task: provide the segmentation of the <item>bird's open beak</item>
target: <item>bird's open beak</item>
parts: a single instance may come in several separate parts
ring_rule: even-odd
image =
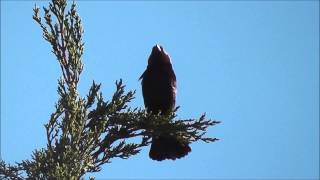
[[[156,47],[159,51],[163,51],[162,50],[161,46],[157,44]]]
[[[160,45],[156,44],[153,48],[152,51],[155,52],[162,52],[162,47]]]

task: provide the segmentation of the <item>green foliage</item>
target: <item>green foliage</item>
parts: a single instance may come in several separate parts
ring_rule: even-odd
[[[170,114],[165,116],[149,114],[143,109],[139,108],[132,108],[128,107],[128,103],[134,98],[135,91],[125,92],[125,87],[121,80],[116,82],[116,89],[110,101],[105,101],[100,90],[101,85],[93,82],[86,97],[81,97],[77,91],[77,87],[81,73],[83,69],[82,56],[84,49],[84,44],[82,41],[83,29],[81,24],[81,20],[77,12],[75,2],[71,5],[70,10],[66,12],[67,4],[67,0],[53,0],[49,4],[49,8],[43,7],[44,18],[39,17],[40,10],[37,6],[33,9],[34,13],[33,18],[40,26],[43,32],[44,39],[50,43],[52,47],[52,51],[56,57],[61,68],[62,76],[58,81],[58,90],[59,98],[55,106],[55,110],[51,115],[49,120],[45,127],[47,138],[47,147],[33,152],[31,160],[25,160],[12,166],[0,160],[0,178],[23,179],[22,173],[26,174],[26,178],[37,179],[78,179],[88,172],[97,172],[101,170],[101,166],[106,163],[110,163],[112,158],[119,158],[126,159],[133,155],[138,154],[142,147],[150,145],[152,136],[157,134],[164,133],[175,134],[186,141],[191,142],[201,140],[205,142],[214,142],[216,138],[203,137],[208,127],[220,122],[206,119],[204,114],[198,119],[175,120],[177,108]]]

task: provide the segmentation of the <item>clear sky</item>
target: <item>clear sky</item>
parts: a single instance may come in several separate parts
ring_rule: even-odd
[[[143,149],[141,153],[127,160],[114,159],[112,163],[104,166],[101,172],[94,174],[97,178],[143,178],[147,179],[154,178],[194,178],[227,179],[242,178],[265,179],[319,178],[319,1],[173,1],[137,1],[133,2],[125,1],[79,1],[78,8],[85,30],[84,39],[85,43],[84,68],[80,83],[80,94],[85,95],[88,90],[92,80],[102,83],[102,90],[106,98],[110,98],[115,88],[114,84],[115,80],[122,78],[128,89],[137,89],[136,99],[130,104],[135,107],[143,107],[140,83],[138,79],[146,67],[148,57],[152,47],[157,43],[161,44],[171,56],[178,83],[177,104],[181,106],[178,115],[182,118],[197,118],[204,112],[211,118],[223,121],[220,125],[210,128],[208,135],[222,140],[211,144],[199,143],[192,144],[192,153],[185,158],[175,161],[156,162],[148,158],[149,147]],[[57,81],[61,71],[48,43],[44,41],[39,27],[32,19],[32,8],[36,2],[40,6],[47,4],[39,1],[17,2],[1,1],[1,157],[8,162],[18,162],[24,159],[30,159],[31,152],[46,145],[45,131],[43,124],[47,122],[57,100]]]

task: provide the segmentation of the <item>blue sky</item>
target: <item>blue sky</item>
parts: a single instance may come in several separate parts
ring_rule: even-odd
[[[149,147],[143,149],[141,153],[127,160],[114,159],[112,163],[104,166],[101,172],[94,174],[97,178],[146,178],[177,178],[244,179],[248,178],[263,179],[319,178],[319,1],[171,1],[136,1],[132,2],[126,1],[79,1],[78,8],[84,26],[85,53],[83,57],[85,66],[79,86],[81,95],[86,95],[92,80],[102,83],[102,90],[106,98],[110,98],[114,89],[114,81],[121,77],[129,90],[137,89],[136,99],[130,104],[135,107],[143,107],[140,83],[138,79],[146,66],[148,56],[154,44],[160,43],[171,56],[178,83],[177,104],[181,106],[178,113],[181,118],[197,118],[204,112],[211,118],[219,120],[224,123],[209,129],[208,135],[222,140],[211,144],[199,143],[192,144],[192,153],[185,158],[175,161],[155,162],[148,158]],[[47,4],[39,1],[20,2],[16,1],[1,1],[1,158],[9,162],[16,162],[29,158],[34,149],[45,147],[46,143],[44,124],[53,110],[57,97],[57,80],[60,75],[60,70],[48,43],[44,41],[39,27],[32,19],[32,8],[36,2],[40,6]]]

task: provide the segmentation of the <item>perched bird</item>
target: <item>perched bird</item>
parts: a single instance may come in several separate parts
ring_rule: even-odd
[[[142,79],[142,90],[144,101],[145,106],[148,113],[153,113],[158,114],[160,111],[162,115],[164,115],[171,112],[175,106],[176,92],[176,77],[172,67],[171,61],[169,55],[165,51],[161,45],[155,45],[152,49],[151,55],[149,56],[147,68],[141,76],[140,79]],[[161,161],[165,159],[170,159],[175,160],[175,159],[183,157],[188,154],[191,150],[188,143],[184,141],[181,137],[177,137],[173,135],[167,134],[160,134],[152,137],[152,143],[149,155],[150,159]]]

